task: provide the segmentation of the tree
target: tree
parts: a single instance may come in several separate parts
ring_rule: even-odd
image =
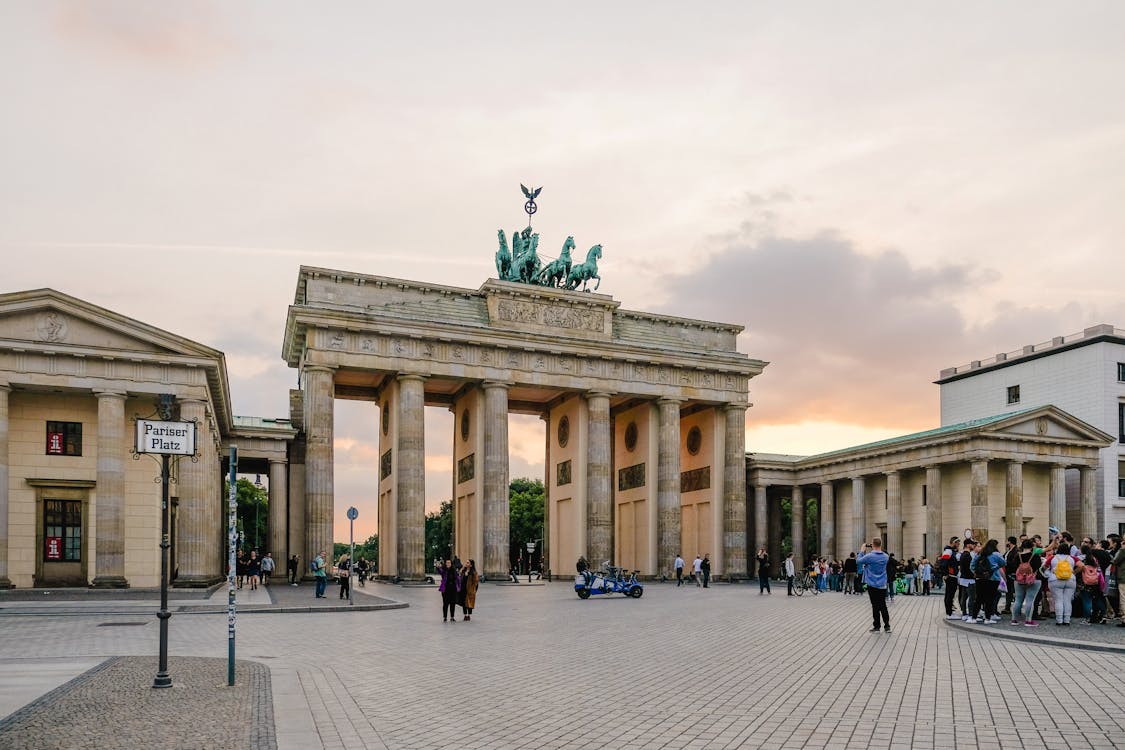
[[[370,536],[364,543],[356,543],[355,548],[355,559],[365,558],[373,566],[377,565],[378,555],[378,534]],[[334,559],[337,560],[345,553],[350,552],[350,544],[343,542],[334,542]]]
[[[444,560],[452,554],[453,536],[453,501],[443,501],[438,511],[425,515],[425,555],[424,564],[427,570],[432,570],[433,560],[438,559]]]
[[[545,489],[542,481],[537,479],[517,478],[510,481],[509,494],[509,531],[511,561],[524,560],[523,570],[532,569],[534,563],[541,555],[544,520]],[[539,542],[538,548],[535,553],[529,556],[526,552],[526,545],[530,542]]]
[[[269,504],[267,491],[244,478],[238,478],[236,484],[236,524],[239,531],[243,533],[242,548],[248,550],[258,549],[260,556],[266,551],[275,552],[268,549],[268,528]],[[224,498],[229,498],[229,480],[224,480]]]

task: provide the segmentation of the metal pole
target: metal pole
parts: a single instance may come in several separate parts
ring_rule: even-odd
[[[234,445],[229,448],[229,484],[228,507],[228,669],[228,686],[233,686],[235,682],[235,630],[236,610],[235,606],[237,527],[236,521],[237,497],[236,477],[237,469],[237,449]]]
[[[167,688],[172,686],[172,680],[168,672],[168,620],[171,616],[168,610],[168,575],[170,542],[169,537],[169,471],[170,455],[162,454],[161,491],[161,521],[162,527],[161,546],[161,568],[159,626],[159,660],[158,671],[153,684],[153,688]]]
[[[354,550],[354,519],[349,519],[349,533],[350,545],[349,564],[347,572],[348,578],[348,595],[349,605],[353,605],[352,592],[352,571],[355,565]]]

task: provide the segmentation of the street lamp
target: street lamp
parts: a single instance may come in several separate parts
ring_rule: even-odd
[[[255,549],[260,550],[259,527],[260,498],[256,496],[255,499]],[[254,484],[259,491],[262,489],[261,475],[256,473],[256,478]]]

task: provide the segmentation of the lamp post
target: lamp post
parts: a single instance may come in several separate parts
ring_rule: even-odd
[[[255,495],[255,522],[254,545],[255,549],[260,551],[259,513],[260,507],[260,497]],[[262,488],[261,475],[256,473],[256,478],[254,484],[259,492]]]

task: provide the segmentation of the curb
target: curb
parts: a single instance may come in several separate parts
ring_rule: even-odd
[[[1074,640],[1027,634],[1022,632],[1009,632],[1016,629],[1002,621],[995,626],[979,626],[967,624],[962,621],[947,620],[943,616],[942,621],[948,626],[958,631],[983,636],[1030,643],[1082,650],[1125,654],[1125,645],[1116,645],[1103,642]],[[1011,630],[1001,630],[1001,626]]]
[[[257,606],[237,607],[236,616],[247,614],[280,614],[299,613],[306,614],[344,612],[366,612],[409,608],[410,604],[403,602],[391,602],[383,604],[333,605],[323,606]],[[29,617],[44,616],[70,617],[75,616],[147,616],[156,614],[156,609],[146,610],[136,608],[110,610],[52,610],[24,611],[0,610],[0,618],[25,616]],[[203,607],[190,605],[171,610],[171,615],[226,615],[227,607],[214,605]]]

